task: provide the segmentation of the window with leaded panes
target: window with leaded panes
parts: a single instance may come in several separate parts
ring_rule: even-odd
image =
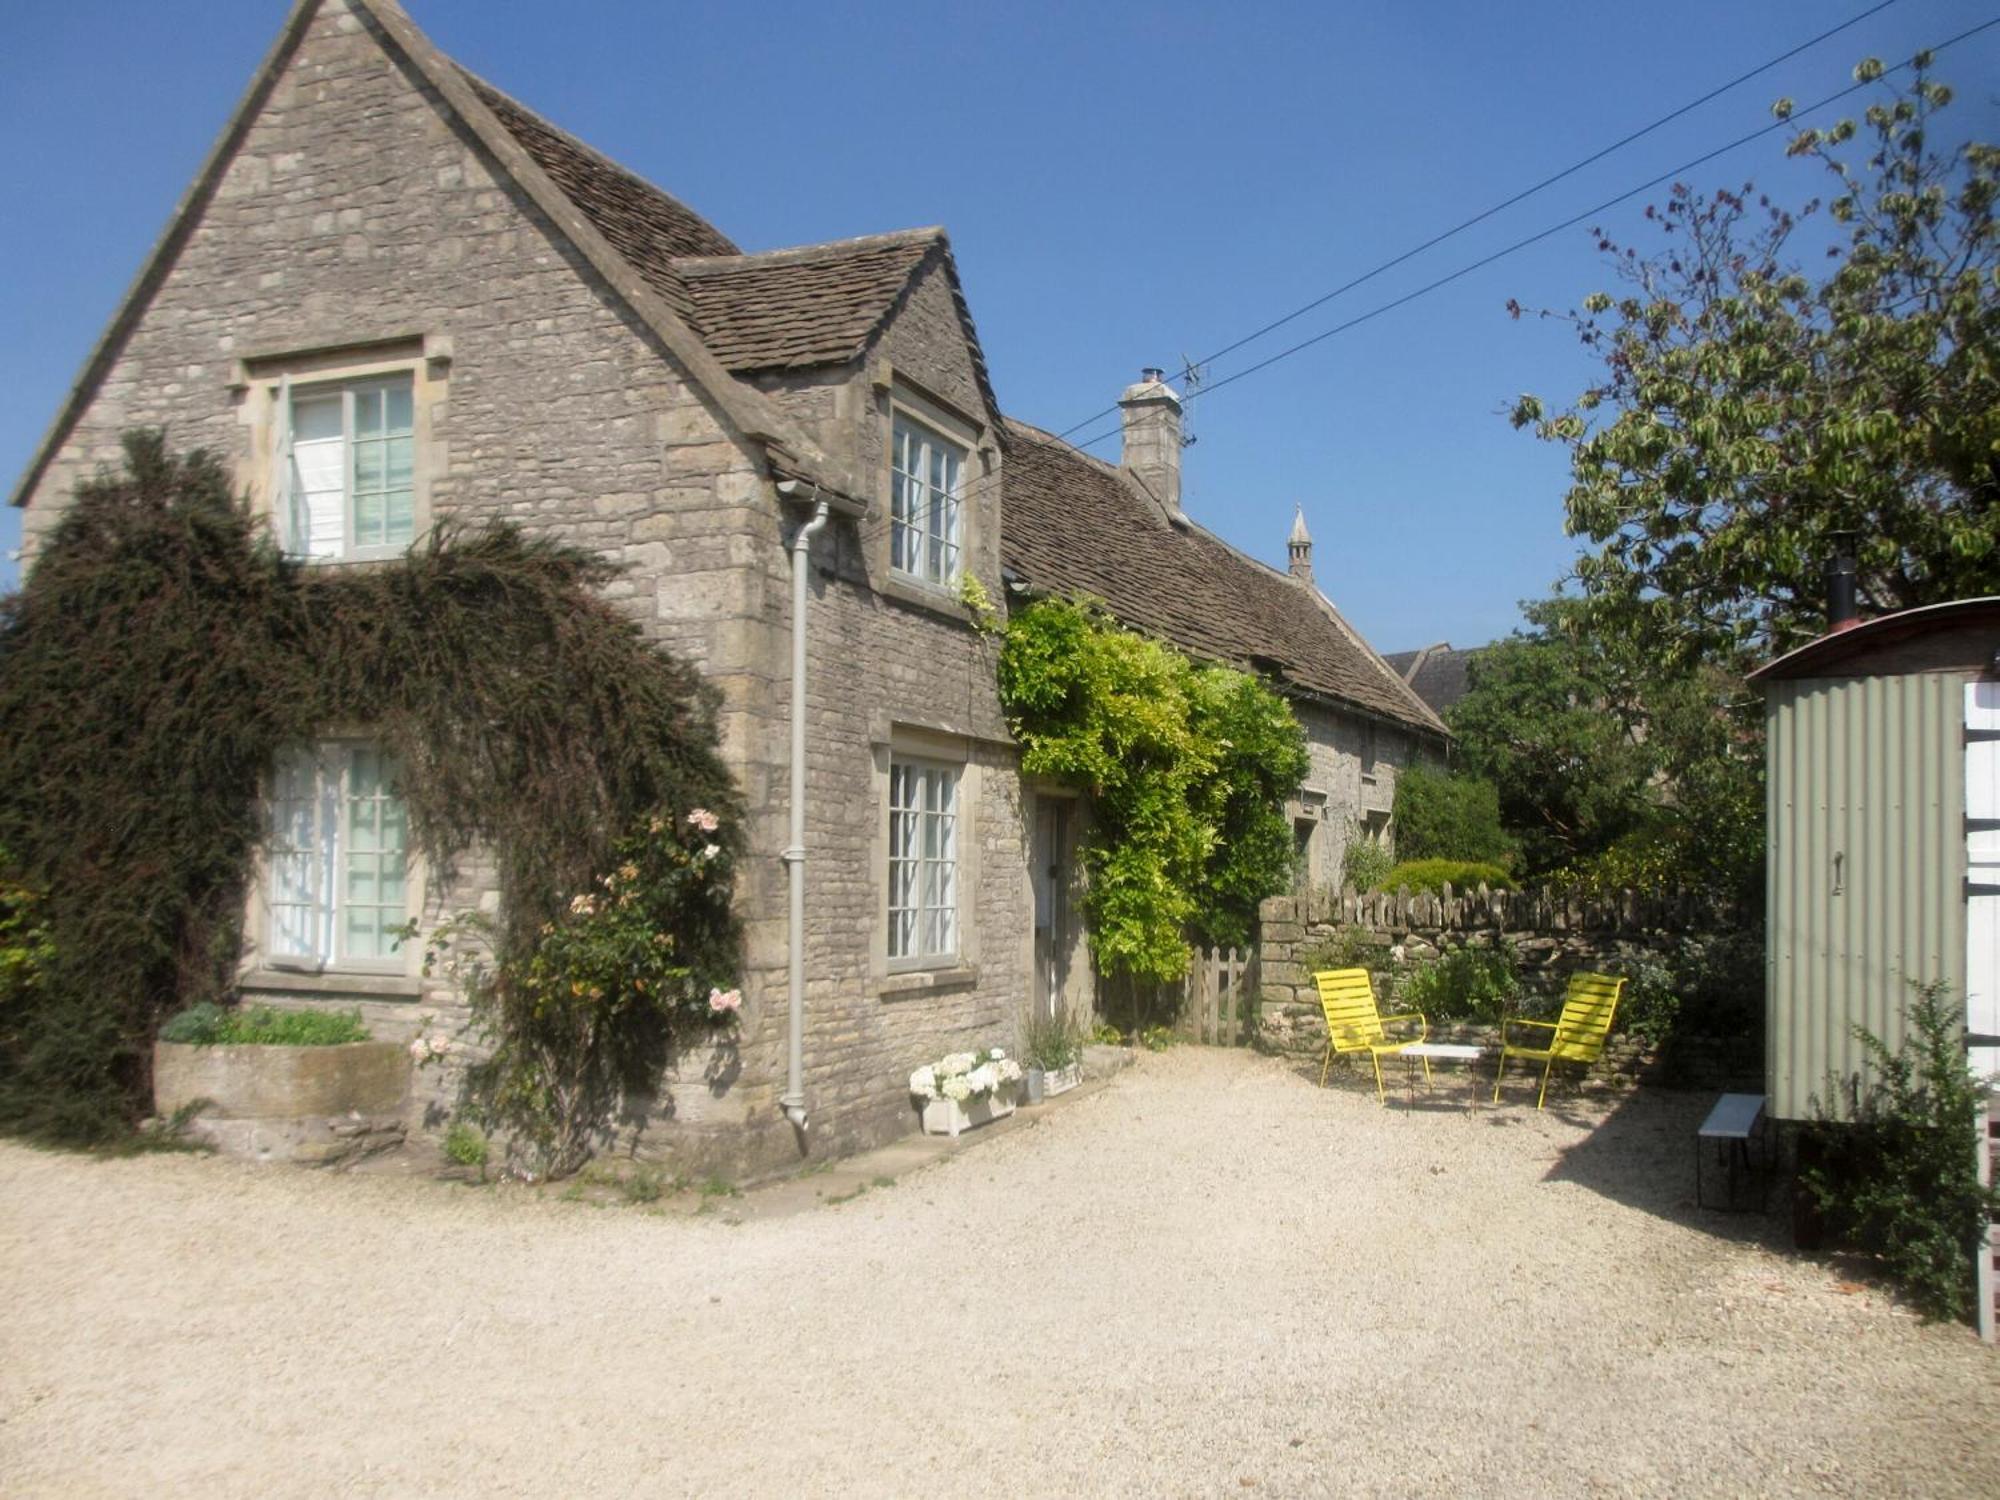
[[[284,385],[278,395],[276,506],[284,548],[291,556],[324,561],[396,554],[406,549],[415,536],[415,426],[412,376],[401,374],[329,385]]]
[[[407,820],[394,760],[372,746],[329,744],[295,751],[281,759],[273,774],[267,868],[268,950],[273,960],[318,968],[403,969],[399,930],[407,921]]]
[[[900,412],[892,424],[891,569],[938,586],[956,585],[960,572],[962,483],[966,450]]]
[[[891,961],[918,961],[955,958],[958,952],[957,824],[958,769],[952,766],[897,758],[890,767],[889,931],[887,952]]]

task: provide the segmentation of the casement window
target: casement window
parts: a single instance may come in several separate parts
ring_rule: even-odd
[[[960,575],[962,481],[967,450],[899,411],[894,418],[892,434],[891,521],[891,568],[932,585],[954,586]]]
[[[266,884],[267,955],[282,966],[320,969],[402,970],[398,930],[407,922],[407,823],[395,760],[377,749],[361,744],[330,743],[295,751],[280,759],[272,780]]]
[[[414,377],[403,373],[332,383],[295,384],[287,378],[275,395],[276,439],[274,443],[273,509],[285,553],[318,562],[394,556],[407,549],[416,532]]]
[[[960,772],[956,766],[894,757],[890,765],[889,909],[888,956],[892,963],[954,959],[959,953],[957,807]]]

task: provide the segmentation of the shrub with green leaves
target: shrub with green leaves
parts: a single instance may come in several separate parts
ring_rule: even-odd
[[[1459,893],[1470,891],[1483,884],[1492,889],[1511,889],[1514,881],[1501,866],[1454,859],[1424,859],[1399,863],[1382,878],[1379,888],[1390,891],[1407,889],[1413,892],[1437,893],[1448,883]]]
[[[483,1177],[490,1155],[490,1144],[483,1133],[467,1121],[455,1121],[448,1128],[441,1142],[441,1148],[447,1159],[459,1165],[478,1169]]]
[[[504,963],[525,964],[569,897],[611,866],[614,841],[651,814],[705,806],[724,815],[716,842],[734,847],[736,796],[715,748],[714,697],[692,669],[653,646],[598,590],[616,571],[597,555],[500,525],[473,532],[433,531],[398,562],[357,570],[308,567],[279,555],[266,526],[232,491],[226,468],[208,452],[172,455],[158,432],[128,434],[125,467],[80,485],[20,591],[0,603],[0,835],[18,865],[7,878],[39,892],[48,945],[26,1005],[0,1020],[0,1127],[71,1141],[102,1140],[128,1130],[150,1102],[150,1045],[165,1013],[232,993],[250,868],[265,827],[258,787],[278,756],[338,725],[362,725],[397,760],[415,844],[441,883],[475,842],[494,861],[503,898],[493,940]]]
[[[1904,1006],[1905,1036],[1894,1051],[1863,1027],[1853,1028],[1868,1057],[1869,1077],[1846,1080],[1838,1106],[1821,1101],[1802,1156],[1800,1179],[1836,1236],[1879,1257],[1885,1271],[1928,1319],[1965,1319],[1974,1308],[1975,1251],[2000,1207],[2000,1189],[1978,1183],[1976,1126],[1982,1088],[1969,1071],[1962,1039],[1963,1012],[1946,985],[1935,983],[1916,987],[1916,998]]]
[[[270,1006],[229,1007],[202,1002],[168,1018],[159,1032],[161,1042],[196,1045],[332,1046],[366,1041],[371,1038],[358,1010],[334,1011],[282,1009]]]
[[[1514,853],[1514,842],[1501,825],[1498,789],[1488,780],[1418,764],[1404,768],[1397,777],[1393,812],[1397,853],[1405,861],[1445,859],[1505,866]]]
[[[1022,748],[1022,770],[1090,791],[1094,817],[1083,848],[1090,947],[1100,970],[1151,980],[1174,980],[1186,971],[1189,938],[1215,946],[1247,946],[1260,901],[1290,885],[1294,846],[1283,808],[1308,768],[1303,735],[1285,700],[1248,674],[1220,667],[1199,667],[1169,646],[1121,627],[1100,609],[1063,600],[1041,600],[1012,615],[999,659],[999,696]]]
[[[1422,1011],[1430,1021],[1461,1020],[1494,1025],[1513,1008],[1522,990],[1514,951],[1504,943],[1490,946],[1467,946],[1451,949],[1432,960],[1419,962],[1395,977],[1394,990],[1397,1007]]]
[[[1394,866],[1394,859],[1388,849],[1364,836],[1357,826],[1351,826],[1343,853],[1342,886],[1363,894],[1380,888]]]

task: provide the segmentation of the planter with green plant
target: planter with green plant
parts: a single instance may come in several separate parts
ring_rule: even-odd
[[[194,1133],[227,1153],[261,1158],[326,1159],[346,1143],[373,1149],[403,1139],[402,1117],[409,1093],[413,1047],[397,1042],[372,1040],[357,1011],[336,1012],[203,1003],[178,1012],[163,1024],[153,1057],[154,1104],[159,1118],[190,1117]],[[416,1047],[449,1049],[450,1043],[442,1035],[420,1039]]]
[[[1034,1017],[1025,1030],[1025,1048],[1027,1103],[1034,1105],[1067,1092],[1081,1084],[1081,1040],[1076,1028],[1065,1015]]]

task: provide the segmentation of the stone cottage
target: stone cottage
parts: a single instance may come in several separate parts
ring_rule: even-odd
[[[1305,733],[1312,769],[1287,809],[1294,826],[1297,886],[1338,887],[1350,841],[1388,843],[1397,769],[1418,759],[1441,760],[1448,737],[1442,721],[1341,616],[1314,582],[1311,537],[1300,510],[1288,536],[1288,571],[1278,571],[1235,549],[1191,519],[1181,504],[1182,404],[1159,370],[1148,370],[1119,399],[1124,439],[1120,465],[1104,463],[1025,423],[1009,420],[1002,549],[1010,593],[1086,595],[1102,601],[1123,624],[1172,642],[1198,659],[1222,662],[1263,676],[1287,697]]]
[[[737,899],[746,930],[741,1052],[721,1076],[674,1081],[647,1142],[684,1160],[748,1175],[909,1130],[908,1071],[946,1051],[1011,1040],[1030,1005],[1090,995],[1073,903],[1075,803],[1059,789],[1025,785],[996,697],[993,652],[961,598],[963,582],[1099,594],[1123,617],[1200,653],[1269,671],[1294,695],[1314,741],[1314,777],[1294,807],[1310,874],[1338,866],[1336,815],[1385,821],[1394,766],[1441,728],[1311,587],[1306,542],[1288,578],[1236,554],[1178,514],[1178,402],[1156,381],[1127,397],[1130,463],[1114,470],[1000,414],[945,233],[935,228],[749,255],[709,222],[444,58],[392,0],[300,0],[80,376],[16,491],[29,561],[80,477],[118,457],[121,432],[146,425],[221,454],[287,550],[318,567],[366,567],[394,556],[438,521],[506,519],[595,549],[625,566],[611,592],[651,638],[695,664],[721,692],[723,749],[748,809]],[[447,879],[405,848],[393,772],[359,728],[331,729],[271,770],[272,838],[254,885],[240,980],[246,994],[284,1004],[359,1006],[380,1036],[407,1033],[423,1011],[450,1016],[456,999],[391,932],[496,899],[476,859]],[[428,1074],[415,1113],[440,1108],[446,1083]]]

